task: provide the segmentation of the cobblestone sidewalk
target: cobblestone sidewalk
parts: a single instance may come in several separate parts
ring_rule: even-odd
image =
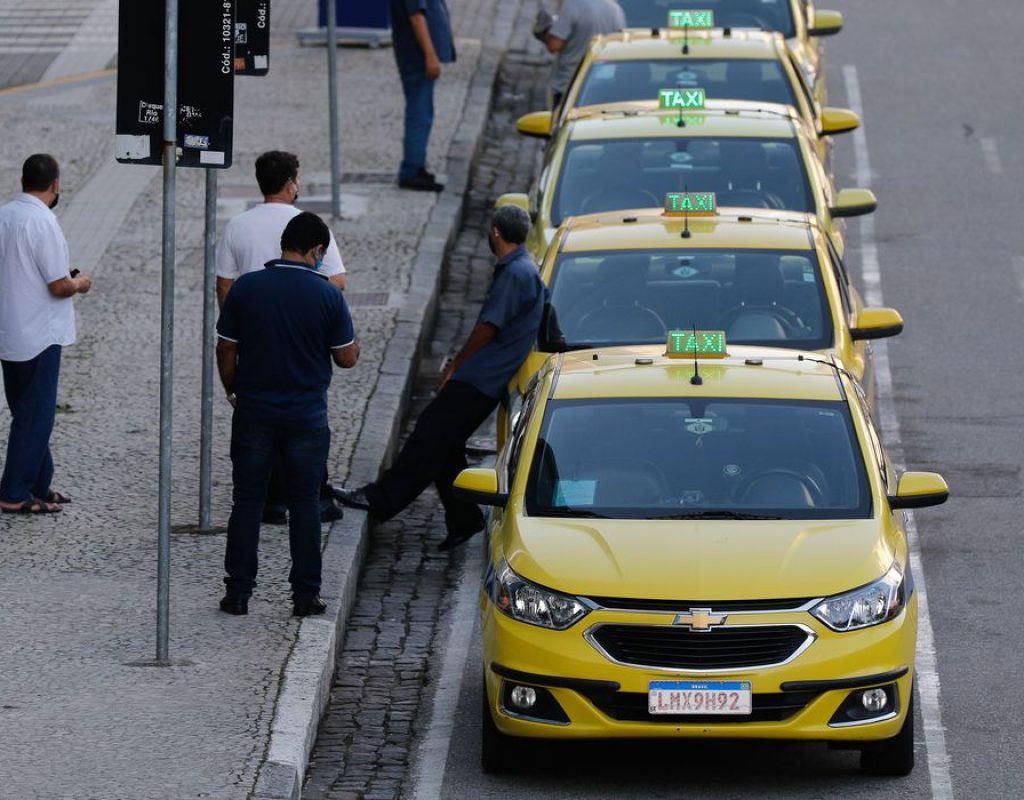
[[[0,799],[241,798],[250,794],[267,742],[282,672],[298,631],[287,598],[287,540],[281,528],[263,530],[260,583],[246,619],[217,613],[224,537],[193,535],[197,501],[201,285],[202,175],[194,171],[179,172],[179,269],[176,290],[176,340],[171,655],[180,665],[162,669],[131,666],[154,653],[155,615],[160,188],[158,177],[140,181],[126,218],[99,247],[93,293],[77,300],[80,340],[65,353],[54,447],[59,487],[73,495],[76,502],[55,518],[0,518]],[[399,158],[402,103],[391,52],[347,49],[341,53],[343,169],[371,178],[343,186],[350,215],[334,226],[349,270],[355,320],[364,349],[358,369],[336,375],[330,398],[333,431],[331,472],[344,479],[356,441],[365,434],[361,423],[397,330],[416,252],[436,197],[395,190],[390,180]],[[278,146],[301,154],[305,195],[327,194],[326,85],[324,50],[297,47],[293,30],[314,24],[315,4],[306,0],[275,1],[271,75],[236,83],[235,167],[221,175],[224,209],[258,199],[250,167],[258,152]],[[102,218],[109,199],[127,190],[108,166],[113,133],[114,85],[110,80],[60,92],[9,94],[0,105],[0,195],[14,194],[21,160],[41,148],[55,153],[63,165],[62,214],[73,215],[88,199]],[[456,147],[456,130],[498,0],[451,0],[461,60],[446,70],[440,85],[429,161],[439,173]],[[228,406],[216,404],[214,521],[223,527],[229,511]],[[36,78],[46,70],[44,58],[22,75],[0,74],[0,86]],[[5,445],[9,416],[0,408],[0,453]],[[100,4],[81,1],[82,14],[65,19],[69,26]],[[9,0],[0,0],[0,12],[15,8]]]

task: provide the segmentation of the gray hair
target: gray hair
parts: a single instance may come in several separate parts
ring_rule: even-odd
[[[516,245],[525,242],[532,223],[529,214],[520,207],[513,205],[504,205],[497,208],[492,216],[491,225],[497,229],[503,240]]]

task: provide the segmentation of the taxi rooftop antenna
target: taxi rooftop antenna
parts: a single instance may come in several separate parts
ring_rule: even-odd
[[[681,238],[688,239],[692,235],[689,228],[689,217],[688,210],[689,203],[684,202],[684,229],[681,234]],[[684,199],[688,194],[688,187],[684,182]]]
[[[689,26],[684,24],[683,29],[684,37],[684,41],[682,51],[682,55],[689,55],[690,50],[689,45],[688,38],[688,34]]]
[[[697,343],[697,331],[695,321],[693,327],[694,355],[694,373],[690,380],[691,385],[699,386],[703,384],[703,380],[699,373],[699,363]]]

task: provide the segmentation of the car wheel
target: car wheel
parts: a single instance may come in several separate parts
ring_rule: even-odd
[[[861,752],[861,769],[867,774],[885,776],[906,776],[913,770],[915,762],[914,749],[914,712],[913,693],[911,693],[906,718],[900,731],[895,737],[865,745]]]
[[[528,743],[521,739],[503,734],[494,723],[487,696],[486,684],[484,684],[481,693],[481,764],[485,772],[492,774],[507,774],[523,771],[525,763],[525,753]]]

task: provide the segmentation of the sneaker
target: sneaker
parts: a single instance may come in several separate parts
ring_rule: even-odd
[[[325,613],[327,606],[319,595],[314,595],[305,597],[298,597],[293,600],[293,616],[300,617],[304,617],[312,615],[320,615]]]
[[[408,178],[400,179],[398,183],[399,188],[418,191],[441,192],[444,188],[443,184],[438,183],[433,175],[422,168],[418,173]]]
[[[350,489],[339,487],[334,488],[333,493],[336,499],[344,505],[349,507],[370,511],[370,504],[365,487]]]
[[[247,604],[249,599],[235,595],[227,594],[219,601],[219,607],[221,611],[233,615],[247,615],[248,611]]]

